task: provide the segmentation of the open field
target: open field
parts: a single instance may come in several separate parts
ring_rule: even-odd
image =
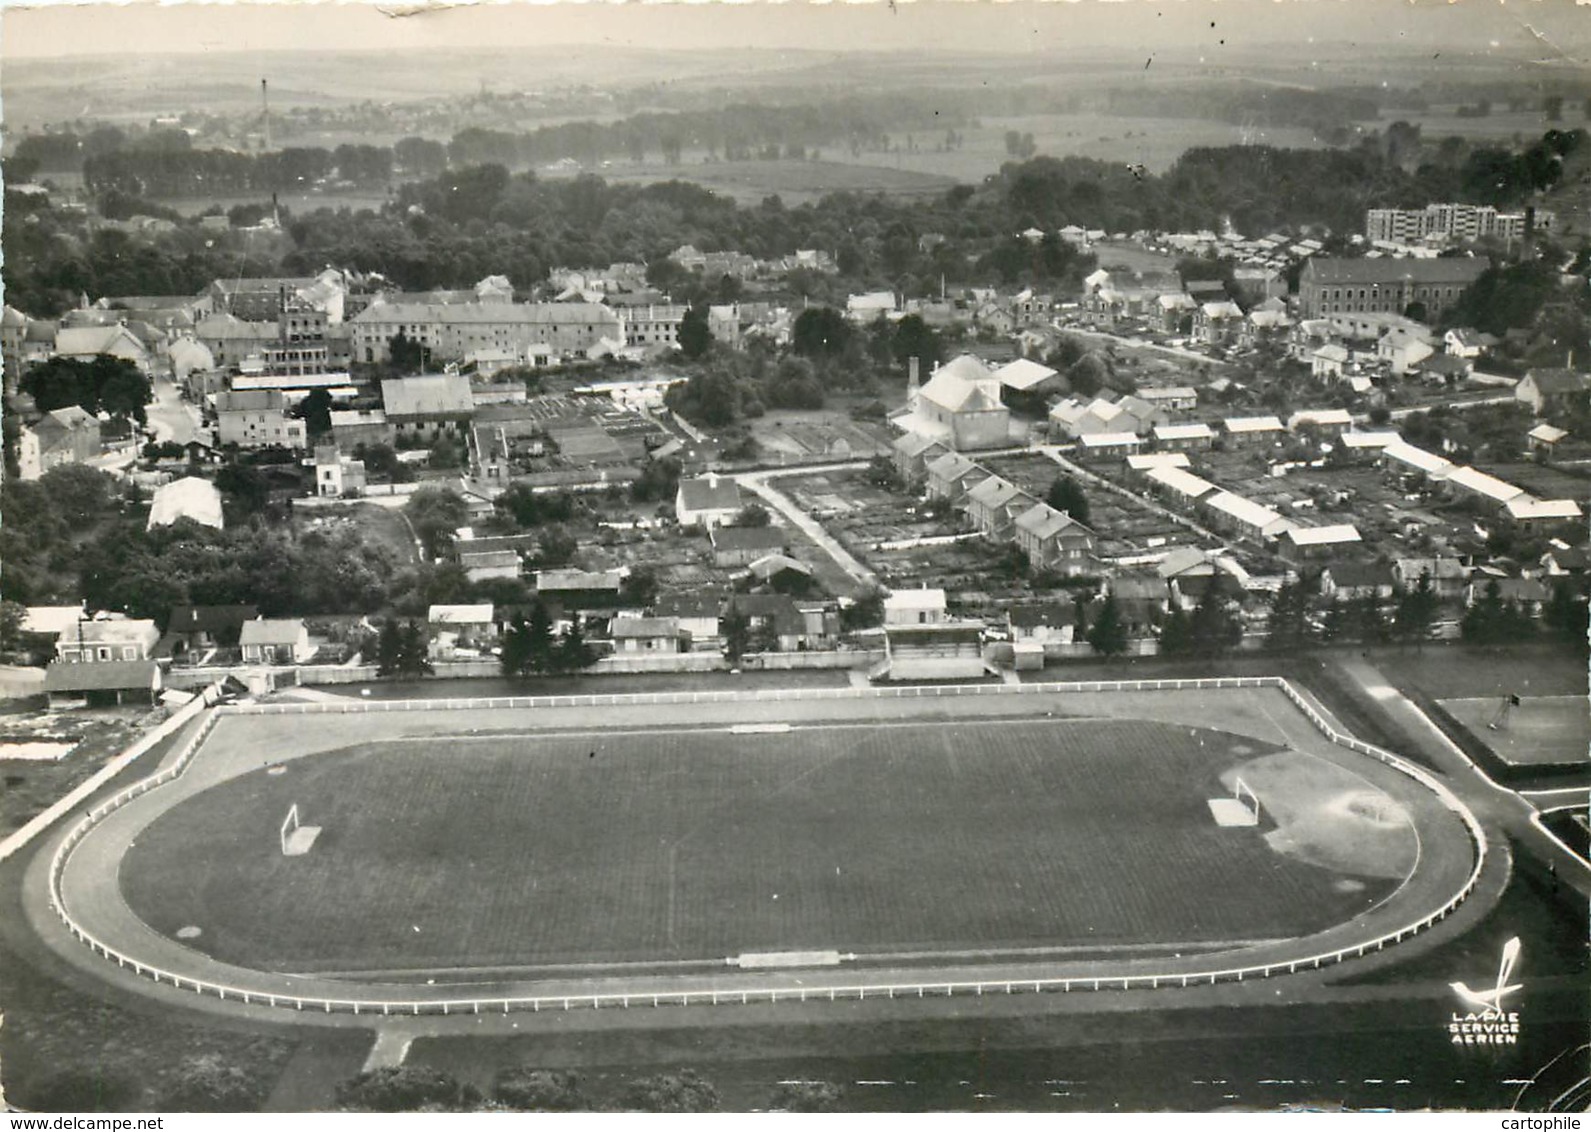
[[[1497,716],[1501,703],[1500,697],[1460,698],[1438,700],[1478,741],[1485,744],[1500,758],[1513,765],[1528,766],[1584,762],[1591,751],[1591,710],[1584,695],[1573,696],[1523,697],[1520,706],[1511,710],[1495,731],[1488,726]]]
[[[1136,720],[1014,720],[827,727],[753,736],[686,730],[375,742],[241,776],[178,805],[144,829],[122,863],[121,887],[132,909],[161,933],[201,927],[193,946],[225,961],[278,970],[379,970],[592,962],[719,960],[742,952],[832,948],[899,960],[911,952],[1025,947],[1170,950],[1307,934],[1351,917],[1382,899],[1394,883],[1367,857],[1350,874],[1304,862],[1319,855],[1273,845],[1265,827],[1217,829],[1205,801],[1229,792],[1221,776],[1280,749],[1248,737]],[[1266,789],[1295,792],[1289,805],[1313,810],[1367,787],[1352,773],[1298,754],[1309,763]],[[308,857],[283,858],[276,829],[292,801],[324,832]],[[1339,858],[1361,840],[1351,815],[1341,826]]]

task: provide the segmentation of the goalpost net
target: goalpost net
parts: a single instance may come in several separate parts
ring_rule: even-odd
[[[279,829],[279,836],[281,853],[285,856],[294,856],[306,854],[314,843],[321,827],[302,824],[300,805],[295,802],[290,807]]]
[[[1258,824],[1261,813],[1261,806],[1260,801],[1254,792],[1242,778],[1238,777],[1234,779],[1233,799],[1247,811],[1250,815],[1252,823]]]

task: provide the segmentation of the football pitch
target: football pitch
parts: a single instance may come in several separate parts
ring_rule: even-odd
[[[1024,718],[796,724],[787,731],[739,735],[726,727],[386,738],[249,771],[182,800],[142,829],[120,864],[120,889],[131,910],[154,929],[225,962],[272,971],[363,974],[621,964],[722,963],[746,952],[829,950],[892,961],[1037,948],[1081,954],[1166,954],[1309,934],[1351,918],[1385,898],[1412,868],[1418,840],[1408,819],[1363,818],[1364,779],[1326,760],[1224,731],[1137,719]],[[1233,773],[1249,773],[1268,812],[1259,827],[1218,827],[1207,799],[1230,796]],[[306,856],[281,854],[278,828],[293,802],[322,833]]]

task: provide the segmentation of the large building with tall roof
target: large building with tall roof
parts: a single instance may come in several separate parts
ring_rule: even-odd
[[[1001,399],[1001,380],[982,362],[968,353],[937,368],[925,385],[911,393],[907,412],[896,419],[896,423],[909,432],[932,438],[955,452],[1000,447],[1010,444],[1010,412]]]
[[[1490,266],[1485,258],[1452,257],[1427,259],[1379,258],[1348,259],[1316,256],[1309,259],[1299,278],[1299,298],[1302,317],[1309,320],[1343,313],[1366,312],[1402,314],[1416,304],[1424,310],[1420,321],[1433,322]]]

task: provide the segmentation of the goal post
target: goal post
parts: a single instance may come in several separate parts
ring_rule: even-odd
[[[279,828],[280,849],[283,856],[299,856],[309,852],[321,831],[321,827],[303,824],[299,803],[292,803]]]
[[[283,855],[290,855],[290,844],[293,834],[301,827],[301,818],[299,805],[295,802],[290,807],[280,827],[279,836],[281,851]]]
[[[1261,804],[1256,794],[1241,777],[1234,777],[1233,796],[1234,800],[1245,808],[1251,815],[1253,822],[1257,824],[1261,815]]]

